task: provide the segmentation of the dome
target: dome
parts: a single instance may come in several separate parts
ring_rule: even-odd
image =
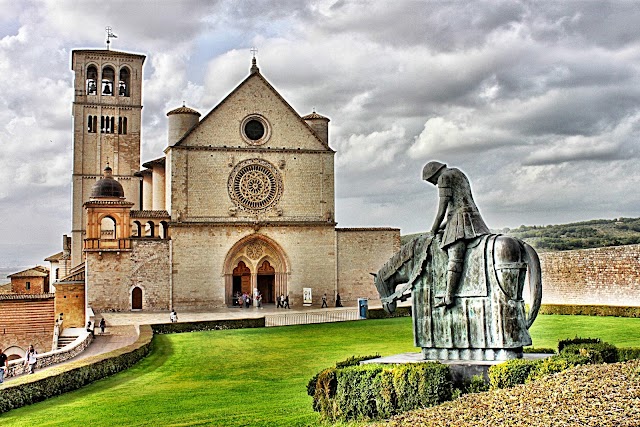
[[[201,114],[197,111],[188,107],[186,107],[183,103],[183,106],[170,111],[166,114],[168,116],[176,114],[190,114],[195,115],[199,117]]]
[[[96,182],[92,188],[91,194],[91,198],[124,198],[124,191],[122,185],[116,180],[112,176],[112,170],[108,165],[104,170],[103,178]]]
[[[310,114],[306,115],[302,117],[302,119],[307,120],[315,120],[319,119],[328,121],[330,120],[326,117],[319,114],[314,111]]]

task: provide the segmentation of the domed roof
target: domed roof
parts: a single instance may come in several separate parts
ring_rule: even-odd
[[[185,106],[183,102],[183,106],[170,111],[166,114],[167,116],[175,114],[193,114],[198,116],[202,116],[199,112],[195,110]]]
[[[112,176],[112,169],[107,165],[104,171],[103,177],[93,185],[91,194],[91,198],[124,198],[124,191],[122,185],[116,180]]]
[[[307,120],[320,119],[329,121],[330,120],[326,117],[316,113],[314,110],[311,114],[306,115],[302,117],[302,119]]]

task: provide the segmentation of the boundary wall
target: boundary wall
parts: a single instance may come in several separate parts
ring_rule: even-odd
[[[588,305],[621,306],[626,307],[640,307],[640,245],[626,245],[621,246],[554,252],[545,252],[539,253],[542,269],[543,291],[542,304]]]

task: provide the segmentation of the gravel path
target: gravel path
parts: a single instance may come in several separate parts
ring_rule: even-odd
[[[397,416],[386,422],[372,424],[371,427],[408,427],[427,426],[431,427],[446,426],[538,426],[542,427],[569,426],[622,427],[640,426],[640,359],[630,362],[605,365],[588,365],[575,368],[523,385],[512,388],[467,395],[455,401],[424,410],[420,410]]]

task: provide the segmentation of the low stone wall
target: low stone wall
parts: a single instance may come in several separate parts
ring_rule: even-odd
[[[604,305],[634,307],[640,306],[640,245],[627,245],[611,247],[566,251],[540,253],[543,283],[543,304],[596,305]]]
[[[80,336],[71,344],[62,349],[44,353],[37,354],[36,371],[43,368],[72,359],[86,349],[93,340],[93,335],[87,332]],[[24,374],[27,372],[27,368],[24,364],[24,359],[19,359],[8,363],[9,365],[6,377],[12,377]]]
[[[16,408],[35,403],[60,394],[68,392],[131,367],[150,352],[152,344],[153,332],[149,325],[141,325],[138,331],[138,338],[135,343],[110,352],[73,361],[58,368],[23,376],[6,383],[0,384],[0,414]]]

